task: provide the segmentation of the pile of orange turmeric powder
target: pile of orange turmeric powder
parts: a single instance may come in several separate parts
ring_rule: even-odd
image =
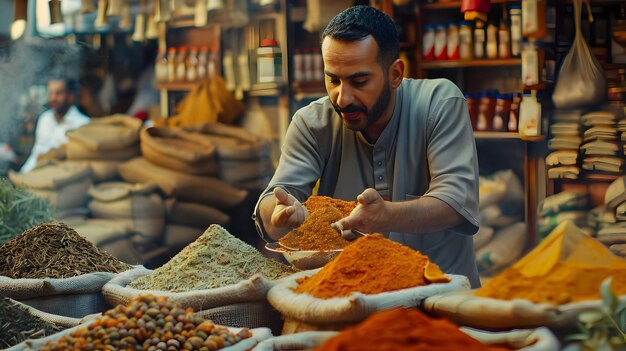
[[[278,241],[288,247],[297,248],[301,250],[310,250],[321,251],[342,249],[351,242],[344,240],[338,231],[329,225],[344,217],[348,216],[357,203],[354,201],[346,201],[323,196],[311,196],[303,203],[309,213],[308,217],[299,227],[294,229]]]
[[[537,303],[545,303],[553,305],[560,305],[568,303],[600,299],[600,285],[605,278],[612,277],[612,287],[617,295],[626,295],[626,260],[613,255],[606,247],[596,240],[586,235],[572,223],[564,222],[555,229],[544,241],[517,263],[490,280],[480,289],[475,292],[476,296],[487,297],[505,300],[524,299]]]
[[[484,345],[471,337],[460,331],[457,326],[445,319],[437,319],[428,317],[416,309],[399,308],[385,311],[374,314],[358,325],[345,330],[313,351],[393,351],[397,350],[412,351],[451,350],[476,351],[504,351],[509,349]]]
[[[428,257],[401,244],[390,240],[379,234],[372,234],[360,238],[346,248],[333,260],[313,276],[303,278],[298,280],[299,285],[294,289],[297,293],[307,293],[315,297],[324,299],[328,298],[349,296],[352,292],[360,292],[366,294],[374,294],[414,287],[427,285],[433,282],[448,282],[449,280],[433,263],[429,263]],[[429,274],[430,281],[426,279],[424,274],[427,264],[433,265],[429,268]]]

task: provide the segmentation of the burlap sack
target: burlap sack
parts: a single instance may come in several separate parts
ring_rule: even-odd
[[[268,140],[251,133],[242,128],[231,126],[221,123],[207,123],[203,124],[184,127],[184,130],[200,135],[207,140],[213,143],[216,147],[217,154],[220,160],[253,160],[271,158],[271,146]]]
[[[94,183],[108,182],[113,181],[119,180],[120,178],[118,167],[122,162],[120,161],[108,161],[90,160],[85,162],[92,168],[92,178]]]
[[[297,279],[315,274],[319,269],[297,273],[281,280],[268,291],[267,300],[288,320],[296,321],[295,325],[301,323],[315,326],[319,326],[320,330],[332,330],[362,321],[374,312],[401,306],[410,307],[418,307],[422,301],[427,297],[447,292],[454,291],[466,290],[470,287],[468,279],[464,276],[448,274],[452,282],[435,284],[372,295],[367,295],[360,293],[354,293],[348,297],[340,297],[329,299],[316,298],[308,294],[300,294],[291,290],[298,286]],[[298,330],[287,330],[288,326],[286,322],[282,333],[290,333]]]
[[[163,244],[168,247],[176,249],[183,248],[195,241],[199,236],[201,236],[206,228],[198,228],[189,226],[172,224],[165,224]]]
[[[117,114],[115,115],[94,119],[88,124],[67,132],[68,141],[76,145],[76,142],[85,146],[88,150],[100,152],[125,149],[138,143],[139,139],[139,131],[142,125],[142,120],[127,115]]]
[[[134,183],[146,182],[151,181],[157,184],[166,195],[185,201],[199,203],[203,204],[221,209],[228,209],[237,206],[245,199],[247,192],[236,188],[216,178],[195,176],[181,173],[157,166],[143,158],[136,158],[120,165],[119,170],[122,178],[129,182]]]
[[[91,170],[88,165],[68,162],[59,162],[55,163],[49,163],[26,173],[18,173],[13,171],[9,171],[9,178],[14,185],[30,189],[49,190],[56,190],[68,185],[76,183],[89,178],[91,174]]]
[[[72,224],[72,228],[97,247],[109,253],[121,261],[131,264],[139,264],[143,263],[143,258],[142,253],[138,251],[133,243],[137,235],[132,229],[131,224],[122,222],[118,220],[94,219],[89,219],[82,222]]]
[[[500,346],[505,345],[519,351],[558,351],[560,348],[559,341],[551,331],[546,328],[542,328],[526,330],[514,330],[509,332],[489,333],[477,330],[462,327],[460,330],[475,339],[486,345],[496,345]],[[339,332],[331,331],[314,331],[274,337],[264,340],[251,350],[256,351],[271,351],[288,350],[292,351],[307,350],[322,346],[326,342],[333,337],[339,334]]]
[[[74,277],[58,279],[51,278],[39,279],[14,279],[4,276],[0,276],[0,294],[19,301],[42,311],[63,316],[81,318],[87,315],[104,311],[109,307],[101,293],[102,287],[116,275],[114,273],[100,272],[95,272]]]
[[[201,175],[217,175],[217,164],[215,156],[215,145],[211,141],[178,128],[162,127],[151,127],[141,131],[141,150],[144,157],[151,162],[160,166],[188,174]]]
[[[41,349],[45,344],[59,339],[66,335],[73,333],[79,329],[84,327],[88,327],[93,321],[88,322],[90,323],[81,324],[50,336],[38,339],[30,339],[8,350],[22,351],[35,351]],[[250,330],[252,336],[234,345],[220,349],[220,351],[246,351],[251,349],[260,342],[269,338],[272,337],[271,331],[267,328],[258,328]],[[239,332],[241,328],[237,328],[227,327],[233,333]]]
[[[600,308],[602,304],[600,300],[566,304],[558,306],[554,306],[547,304],[539,304],[523,299],[516,299],[508,301],[475,296],[472,291],[464,291],[428,297],[423,304],[423,309],[430,314],[447,318],[460,325],[490,330],[500,330],[516,328],[533,328],[543,326],[559,328],[560,327],[575,327],[577,323],[579,314],[588,310]],[[626,302],[626,296],[621,296],[620,301]]]
[[[86,147],[86,145],[76,140],[70,140],[67,144],[67,160],[84,160],[123,161],[128,160],[141,154],[138,143],[129,146],[122,149],[115,150],[101,151],[92,150]]]
[[[219,160],[219,170],[220,178],[231,184],[237,184],[261,178],[268,178],[272,176],[274,172],[274,167],[271,158],[264,158],[250,161],[234,160]]]
[[[226,214],[213,207],[187,202],[183,202],[172,198],[165,201],[165,204],[168,223],[189,226],[197,228],[206,228],[212,224],[219,224],[223,226],[227,225],[231,218]]]
[[[219,288],[199,290],[183,292],[173,292],[157,290],[141,290],[128,287],[126,286],[136,279],[151,273],[152,271],[138,265],[135,269],[119,274],[102,287],[102,293],[107,301],[112,305],[125,304],[129,302],[136,296],[148,293],[157,296],[166,296],[170,299],[179,303],[185,307],[191,307],[195,310],[200,311],[240,303],[247,302],[264,301],[267,292],[273,283],[257,274],[248,280],[244,280],[236,284]]]
[[[86,205],[87,196],[86,196],[88,188],[92,185],[90,177],[85,179],[69,184],[63,186],[55,190],[31,189],[29,190],[36,195],[47,199],[51,206],[57,210],[63,210],[77,208],[84,208]]]
[[[236,327],[256,328],[261,327],[266,327],[271,329],[273,334],[280,334],[283,322],[281,315],[265,300],[259,301],[240,303],[218,307],[202,311],[195,312],[206,319],[210,319],[217,324],[226,325]]]

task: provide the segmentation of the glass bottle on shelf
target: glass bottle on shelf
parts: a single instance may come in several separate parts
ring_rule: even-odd
[[[427,24],[424,26],[424,30],[422,42],[422,58],[427,61],[434,60],[435,58],[435,53],[434,49],[435,41],[435,29],[433,24]]]
[[[159,50],[155,62],[155,78],[158,83],[163,83],[168,81],[168,63],[166,55],[164,50]]]
[[[472,42],[473,34],[471,22],[467,21],[461,21],[459,28],[459,58],[463,60],[469,60],[473,57],[472,53],[473,49]]]
[[[198,80],[203,80],[207,78],[207,59],[208,49],[206,46],[202,46],[198,54],[197,71],[197,76]]]
[[[547,31],[546,24],[547,0],[522,0],[522,33],[524,37],[535,40],[539,40],[545,36]]]
[[[197,81],[198,75],[197,71],[198,63],[198,52],[197,47],[191,47],[189,53],[187,60],[186,69],[186,80],[189,82],[193,82]]]
[[[496,131],[504,132],[508,130],[508,121],[510,112],[511,98],[510,94],[498,94],[497,96],[496,103],[493,120],[493,130]]]
[[[459,28],[456,23],[448,23],[447,42],[447,51],[448,59],[453,60],[458,60],[460,57],[460,45],[459,40],[460,42]]]
[[[485,58],[484,47],[486,37],[485,32],[484,23],[478,20],[475,25],[474,32],[474,59],[481,59]]]
[[[177,52],[176,48],[172,47],[168,49],[167,62],[167,82],[171,83],[176,81],[176,64]]]
[[[178,51],[176,62],[176,81],[179,82],[185,82],[186,80],[186,65],[187,53],[187,49],[185,46],[181,46]]]
[[[498,45],[497,40],[498,32],[498,28],[493,22],[489,22],[487,28],[486,54],[487,59],[496,59],[498,55]]]
[[[509,115],[508,122],[508,132],[518,132],[519,109],[519,105],[521,101],[521,93],[513,93],[512,97]]]
[[[521,53],[522,43],[522,11],[520,5],[514,5],[510,7],[509,13],[511,22],[511,55],[514,57],[519,57]]]
[[[498,57],[503,59],[507,59],[511,57],[510,29],[505,19],[501,19],[498,34]]]

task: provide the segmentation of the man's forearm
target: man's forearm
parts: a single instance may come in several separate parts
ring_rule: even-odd
[[[278,240],[288,232],[290,228],[282,228],[276,227],[272,225],[271,219],[274,209],[276,202],[276,198],[272,193],[262,199],[259,205],[259,214],[261,218],[265,231],[269,237],[274,240]]]
[[[384,231],[393,231],[418,234],[428,233],[451,228],[460,224],[464,221],[464,218],[445,202],[433,197],[426,196],[415,200],[400,202],[387,202],[389,216],[384,226]]]

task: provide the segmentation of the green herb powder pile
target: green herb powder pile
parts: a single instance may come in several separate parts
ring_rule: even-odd
[[[64,329],[52,323],[43,320],[36,316],[31,315],[27,310],[10,299],[5,297],[0,297],[0,349],[7,348],[16,345],[29,338],[42,337],[56,333]]]
[[[265,257],[256,249],[235,237],[219,225],[211,225],[196,241],[190,244],[168,262],[148,275],[139,278],[130,283],[128,287],[145,290],[151,289],[177,292],[217,288],[238,283],[258,273],[269,279],[277,279],[296,272],[296,270],[277,261]]]
[[[0,275],[15,279],[24,278],[67,278],[95,272],[108,272],[117,273],[133,268],[106,252],[98,248],[81,236],[73,229],[62,223],[45,223],[29,229],[10,241],[0,246]]]

